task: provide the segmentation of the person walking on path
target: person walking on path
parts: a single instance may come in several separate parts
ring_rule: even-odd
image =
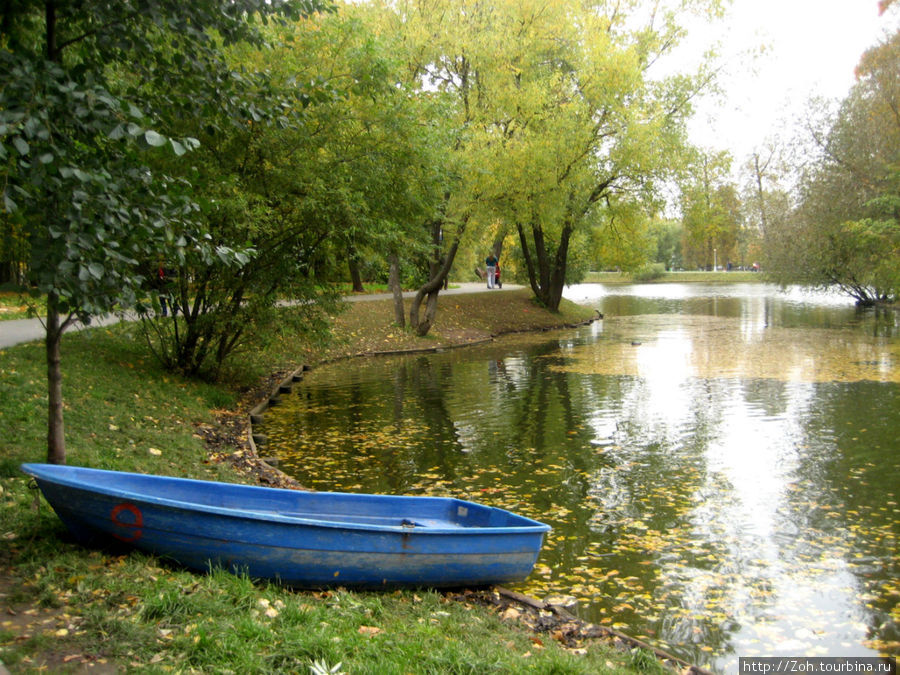
[[[485,261],[486,266],[487,288],[492,289],[495,285],[495,278],[496,268],[499,261],[492,251],[490,252]]]

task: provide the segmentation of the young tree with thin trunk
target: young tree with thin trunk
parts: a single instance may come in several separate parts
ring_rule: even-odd
[[[195,208],[184,183],[152,170],[145,152],[151,148],[166,148],[178,157],[197,147],[197,140],[161,131],[165,114],[200,114],[209,100],[240,96],[240,82],[222,60],[222,46],[242,41],[262,44],[255,22],[261,18],[299,14],[319,7],[314,0],[292,3],[245,0],[232,1],[226,9],[214,0],[175,4],[153,0],[136,5],[94,1],[34,0],[5,5],[0,32],[0,171],[4,220],[24,230],[28,245],[28,281],[47,297],[46,346],[48,373],[48,462],[66,462],[60,348],[62,332],[73,322],[139,304],[145,279],[142,266],[162,254],[177,258],[194,242],[200,249],[208,245],[201,236],[190,236]],[[228,257],[234,252],[221,248],[216,253]]]

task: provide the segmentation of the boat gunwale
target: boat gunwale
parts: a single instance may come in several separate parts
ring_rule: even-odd
[[[60,469],[83,470],[105,474],[118,474],[146,479],[161,479],[179,482],[225,485],[241,490],[299,494],[304,492],[277,488],[180,477],[117,471],[84,467],[74,467],[35,463],[23,463],[19,468],[26,474],[36,479],[119,499],[232,518],[290,525],[298,525],[331,529],[342,529],[410,535],[463,535],[534,534],[550,532],[551,526],[501,508],[453,497],[445,497],[336,492],[316,492],[311,494],[326,496],[357,497],[403,501],[417,501],[424,500],[477,506],[508,514],[527,523],[520,526],[505,526],[501,527],[460,525],[455,527],[387,525],[369,524],[347,521],[333,521],[280,514],[276,512],[259,512],[159,497],[143,492],[136,492],[111,487],[94,485],[67,476],[51,475]]]

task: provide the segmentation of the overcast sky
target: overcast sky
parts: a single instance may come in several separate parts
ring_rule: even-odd
[[[697,115],[691,126],[692,141],[702,146],[730,150],[737,164],[774,133],[784,129],[806,109],[806,103],[812,95],[839,99],[845,96],[854,82],[854,69],[864,51],[878,41],[887,32],[897,30],[900,18],[897,6],[880,17],[876,0],[734,0],[725,20],[714,25],[693,26],[685,45],[685,58],[689,59],[717,41],[725,66],[722,78],[725,95],[720,99],[706,99],[697,104]]]

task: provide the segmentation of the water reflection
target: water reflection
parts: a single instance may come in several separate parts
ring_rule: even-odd
[[[579,613],[589,620],[614,625],[701,664],[732,670],[739,655],[867,655],[898,649],[898,508],[894,483],[900,464],[897,451],[898,340],[875,329],[844,301],[804,302],[751,287],[677,288],[658,286],[607,290],[588,300],[608,317],[602,323],[556,336],[505,340],[486,347],[424,357],[372,359],[318,369],[266,420],[267,432],[292,473],[314,488],[358,491],[451,494],[510,508],[550,523],[554,528],[525,592],[572,594],[580,601]]]
[[[895,340],[876,338],[852,326],[790,328],[752,322],[742,316],[739,320],[708,315],[678,315],[677,326],[671,314],[644,314],[637,316],[620,316],[614,321],[607,320],[602,339],[603,349],[583,349],[564,367],[586,374],[629,374],[664,384],[666,380],[683,381],[688,377],[718,378],[723,377],[753,378],[802,382],[858,381],[863,380],[900,382],[900,351]]]

